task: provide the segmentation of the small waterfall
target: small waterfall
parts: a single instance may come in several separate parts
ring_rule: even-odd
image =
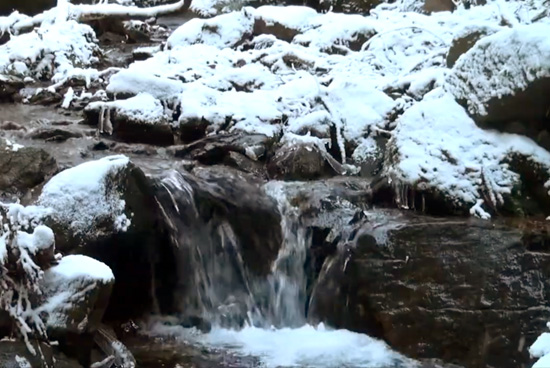
[[[300,200],[296,198],[312,189],[295,182],[292,190],[288,183],[270,182],[261,187],[244,181],[236,182],[232,174],[206,178],[184,172],[173,171],[157,182],[155,190],[157,199],[177,262],[177,285],[174,300],[175,311],[167,312],[175,317],[153,321],[150,334],[158,336],[173,336],[208,347],[215,347],[232,351],[240,355],[257,357],[267,368],[284,367],[391,367],[402,368],[416,366],[388,348],[383,342],[355,332],[326,329],[323,324],[308,326],[306,317],[307,283],[306,259],[312,245],[312,232]],[[320,221],[334,227],[336,223],[348,224],[355,216],[355,211],[344,209]],[[184,327],[200,327],[205,321],[210,324],[209,333],[202,333]],[[316,192],[315,198],[323,202],[323,195]],[[252,250],[269,252],[249,255]]]
[[[269,293],[268,298],[268,314],[260,317],[264,322],[268,322],[277,327],[297,327],[306,324],[305,306],[306,302],[306,281],[305,268],[306,254],[311,240],[305,228],[300,226],[298,210],[289,203],[284,190],[284,182],[270,182],[264,186],[265,192],[277,202],[279,211],[281,215],[281,228],[283,232],[283,242],[277,258],[273,264],[271,274],[268,278]]]
[[[203,193],[213,193],[223,199],[226,191],[232,184],[215,181],[197,182],[195,177],[182,172],[171,171],[157,184],[157,200],[169,232],[178,266],[178,282],[174,304],[185,320],[198,317],[215,325],[230,327],[242,327],[244,323],[265,327],[297,327],[305,324],[306,278],[304,266],[308,247],[311,241],[305,228],[299,225],[297,210],[291,206],[284,193],[284,183],[273,182],[258,190],[258,194],[271,204],[274,219],[280,223],[266,225],[276,227],[281,237],[277,240],[264,238],[265,243],[278,241],[276,257],[268,265],[268,273],[261,277],[250,270],[251,264],[243,259],[247,241],[236,233],[237,224],[231,222],[233,216],[238,216],[212,204],[213,199]]]

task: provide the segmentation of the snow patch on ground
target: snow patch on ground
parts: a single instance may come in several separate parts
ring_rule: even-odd
[[[118,190],[110,185],[110,179],[128,167],[129,160],[126,156],[118,155],[106,157],[95,161],[90,161],[64,171],[56,175],[46,183],[38,200],[38,204],[53,209],[53,216],[63,223],[67,223],[77,234],[81,234],[93,231],[95,223],[106,218],[114,221],[122,215],[125,221],[116,221],[118,223],[124,224],[126,229],[130,220],[125,213],[125,201],[121,199]],[[114,229],[123,231],[124,227]]]

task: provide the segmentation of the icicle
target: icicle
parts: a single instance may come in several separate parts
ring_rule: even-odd
[[[103,130],[104,121],[105,107],[103,104],[100,109],[99,116],[99,117],[97,132],[98,137],[99,135]]]
[[[104,132],[108,134],[108,135],[112,135],[113,131],[113,126],[111,122],[110,115],[110,110],[108,106],[106,109],[105,115],[106,114],[104,122]]]

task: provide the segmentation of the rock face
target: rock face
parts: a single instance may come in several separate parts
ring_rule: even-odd
[[[48,153],[41,149],[28,147],[23,147],[0,138],[0,171],[2,174],[0,177],[0,192],[4,195],[17,195],[21,196],[42,183],[57,170],[57,165],[55,160]]]
[[[482,367],[526,366],[529,362],[528,348],[550,316],[550,312],[545,295],[549,292],[548,273],[550,266],[550,254],[547,249],[548,227],[544,224],[533,229],[474,220],[453,220],[401,215],[396,211],[380,211],[367,213],[367,219],[355,238],[342,239],[343,245],[336,254],[325,262],[311,298],[310,319],[327,321],[334,326],[360,331],[382,338],[394,348],[407,355],[418,358],[439,358],[473,368]]]

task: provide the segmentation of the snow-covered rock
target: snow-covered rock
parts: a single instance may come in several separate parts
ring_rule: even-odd
[[[439,89],[426,96],[424,100],[407,110],[400,118],[389,142],[386,171],[391,183],[396,189],[398,199],[403,207],[414,207],[414,201],[409,203],[409,193],[406,187],[422,192],[433,192],[442,197],[447,206],[457,208],[464,212],[476,204],[478,200],[484,199],[489,207],[484,210],[502,208],[511,197],[518,196],[521,189],[521,176],[517,173],[518,167],[513,165],[515,156],[521,157],[535,167],[539,166],[546,170],[550,170],[550,153],[538,146],[531,140],[522,136],[486,131],[479,128],[452,96]],[[545,181],[538,183],[542,188]]]
[[[113,273],[110,268],[103,263],[89,257],[81,255],[70,255],[62,258],[58,264],[44,272],[44,276],[41,282],[41,287],[43,294],[42,302],[35,308],[38,313],[43,313],[47,316],[45,321],[48,328],[59,334],[70,332],[78,334],[95,331],[98,327],[104,313],[107,307],[112,287],[115,281]]]
[[[10,41],[0,47],[0,74],[5,74],[38,79],[51,79],[55,82],[63,80],[77,67],[89,67],[98,60],[97,56],[99,49],[95,41],[95,33],[91,27],[71,20],[69,21],[50,24],[46,22],[40,27],[31,32],[12,37]]]
[[[477,25],[468,24],[460,31],[455,34],[453,40],[446,57],[446,63],[447,67],[452,68],[459,57],[471,49],[477,41],[484,37],[495,33],[502,29],[502,27],[491,26],[483,24]]]
[[[140,92],[138,95],[124,100],[118,100],[107,102],[98,101],[88,104],[85,109],[88,124],[97,126],[99,131],[102,133],[112,134],[119,139],[128,142],[147,143],[151,144],[166,145],[174,144],[174,134],[171,127],[172,122],[171,111],[167,111],[158,99],[145,92]]]
[[[220,48],[237,46],[241,43],[248,37],[252,35],[254,24],[254,15],[250,8],[244,8],[242,11],[226,14],[210,19],[205,20],[197,18],[191,20],[184,24],[174,31],[167,41],[167,49],[173,49],[177,47],[202,43]]]
[[[458,59],[448,78],[447,89],[460,101],[465,105],[477,121],[495,123],[506,121],[532,119],[544,119],[547,115],[549,102],[547,94],[543,92],[550,87],[550,41],[545,35],[550,32],[550,24],[542,24],[519,25],[486,37],[477,42],[474,47]]]
[[[66,226],[77,235],[84,235],[93,236],[95,232],[106,226],[103,230],[110,233],[127,230],[131,223],[131,214],[126,211],[126,203],[121,192],[121,182],[125,175],[131,170],[129,159],[124,156],[109,156],[99,160],[87,162],[75,167],[63,171],[56,175],[46,183],[38,200],[38,204],[52,209],[55,221]]]

